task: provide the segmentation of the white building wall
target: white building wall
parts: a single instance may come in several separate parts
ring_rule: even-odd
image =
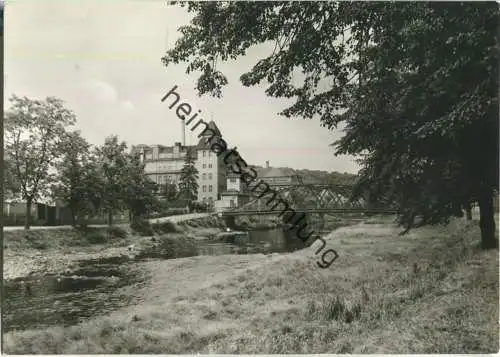
[[[223,197],[223,199],[216,201],[215,202],[215,210],[218,212],[226,210],[230,208],[230,204],[229,200],[225,200]]]
[[[221,201],[223,202],[223,206],[229,208],[234,208],[238,207],[238,196],[225,195],[221,197]],[[232,201],[233,203],[230,202]]]
[[[227,180],[227,189],[228,191],[232,191],[234,190],[240,192],[242,187],[241,186],[241,180],[237,177],[228,177]]]
[[[180,176],[180,172],[184,164],[184,157],[183,159],[168,161],[161,161],[145,162],[145,173],[149,176],[151,180],[159,184],[164,184],[167,182],[171,182],[179,184]]]
[[[198,185],[199,183],[198,192],[198,201],[203,202],[211,199],[214,203],[218,199],[219,187],[219,180],[218,159],[215,153],[208,149],[200,149],[198,152],[198,159],[196,163],[196,167],[198,170]]]

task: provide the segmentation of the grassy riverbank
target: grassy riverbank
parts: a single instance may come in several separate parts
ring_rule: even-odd
[[[144,263],[144,268],[153,276],[150,284],[136,293],[141,295],[142,303],[72,327],[6,333],[4,337],[4,352],[9,354],[34,353],[54,354],[103,353],[387,353],[492,353],[498,351],[498,251],[483,252],[478,248],[479,234],[477,223],[457,219],[448,228],[424,228],[413,231],[404,237],[397,236],[399,230],[391,225],[374,223],[342,228],[330,235],[327,243],[339,252],[340,258],[328,269],[319,269],[315,263],[315,245],[305,250],[283,255],[207,256]]]
[[[122,226],[109,228],[105,227],[80,229],[69,228],[33,229],[27,232],[23,230],[4,231],[4,279],[13,279],[34,274],[62,273],[73,268],[77,260],[115,257],[129,254],[127,247],[134,244],[136,254],[148,253],[154,250],[158,252],[151,240],[152,235],[169,235],[161,240],[155,240],[168,248],[176,247],[175,242],[199,239],[215,234],[223,229],[223,223],[215,217],[207,217],[200,219],[174,224],[167,222],[151,225],[151,234],[143,236],[133,231],[128,226]],[[183,249],[179,248],[174,250],[170,249],[171,254]],[[181,251],[181,256],[186,256]]]

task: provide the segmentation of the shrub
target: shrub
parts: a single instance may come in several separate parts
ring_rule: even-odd
[[[107,242],[107,237],[103,234],[101,232],[95,231],[90,231],[86,236],[87,241],[92,244],[103,244]]]
[[[159,258],[166,259],[188,257],[198,255],[195,239],[191,237],[174,237],[166,235],[160,235],[158,238],[158,243],[151,247],[143,249],[136,258]]]
[[[142,236],[150,236],[154,235],[154,231],[153,228],[148,220],[140,219],[136,219],[138,220],[134,220],[131,224],[131,229],[135,232]]]
[[[114,226],[112,226],[107,228],[107,233],[110,238],[126,238],[127,236],[127,231],[124,229],[120,227]]]
[[[49,248],[49,246],[47,242],[43,240],[44,236],[37,233],[39,232],[29,231],[28,232],[24,232],[24,236],[25,240],[29,243],[30,247],[36,249],[41,250],[45,250]]]
[[[173,223],[170,221],[166,221],[161,223],[156,223],[152,225],[152,228],[155,233],[160,234],[171,233],[175,233],[180,231],[178,227]]]
[[[107,234],[102,230],[94,228],[88,227],[78,227],[77,229],[85,240],[89,243],[94,244],[102,244],[107,242],[108,238]]]

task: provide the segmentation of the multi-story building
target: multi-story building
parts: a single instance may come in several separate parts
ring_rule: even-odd
[[[201,137],[197,145],[189,146],[184,146],[176,142],[174,146],[154,145],[150,146],[141,144],[132,147],[132,154],[140,155],[141,160],[145,165],[145,172],[151,179],[162,187],[166,186],[167,182],[173,183],[178,186],[180,182],[180,174],[185,162],[188,149],[192,152],[198,172],[198,201],[210,203],[220,199],[221,192],[225,190],[226,184],[226,166],[223,160],[223,156],[218,157],[211,149],[208,139],[213,135],[207,129],[207,133]],[[222,135],[213,121],[209,121],[208,126],[218,136]]]
[[[241,207],[250,201],[250,194],[248,186],[244,183],[240,175],[233,173],[229,173],[227,176],[227,186],[226,190],[221,193],[221,200],[217,207],[221,210],[232,208]]]
[[[211,150],[211,144],[209,139],[214,135],[209,132],[212,131],[216,136],[221,137],[221,133],[213,121],[208,122],[208,129],[206,134],[201,137],[196,147],[197,153],[196,167],[198,171],[199,177],[198,181],[199,185],[198,190],[198,201],[209,203],[211,206],[216,201],[221,199],[221,193],[226,189],[226,177],[227,169],[223,159],[223,155],[218,156],[216,153]]]
[[[180,177],[180,173],[185,161],[188,150],[193,150],[194,154],[196,151],[196,146],[182,146],[180,142],[172,146],[156,145],[148,146],[143,144],[132,147],[132,154],[136,154],[140,155],[141,160],[145,165],[145,173],[151,180],[161,186],[166,186],[167,182],[174,183],[179,186]]]

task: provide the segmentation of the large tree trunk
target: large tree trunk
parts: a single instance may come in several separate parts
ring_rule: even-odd
[[[113,212],[112,210],[108,210],[108,225],[111,226],[113,225]]]
[[[31,219],[31,215],[32,199],[30,198],[29,197],[26,201],[26,210],[25,223],[25,227],[24,225],[25,230],[29,230],[30,229]]]
[[[480,211],[480,218],[481,240],[481,247],[484,249],[491,249],[498,248],[498,241],[495,236],[495,227],[493,197],[493,191],[488,188],[484,188],[481,193],[478,200]]]

